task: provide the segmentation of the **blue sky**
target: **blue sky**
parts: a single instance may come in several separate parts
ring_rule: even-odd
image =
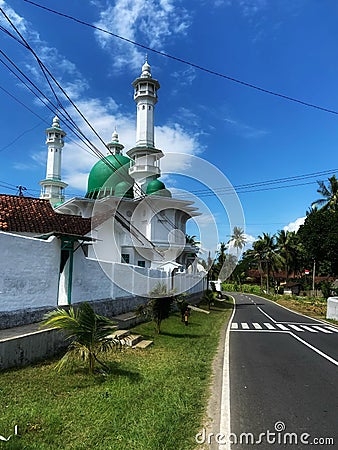
[[[325,108],[338,110],[338,29],[337,25],[338,3],[332,0],[322,3],[315,0],[199,0],[105,0],[58,2],[35,0],[39,3],[155,49],[225,75]],[[337,167],[338,116],[257,91],[182,63],[148,51],[153,77],[160,81],[159,101],[156,107],[156,145],[165,152],[181,152],[202,158],[218,168],[234,186],[333,170]],[[0,0],[0,6],[11,18],[43,61],[105,140],[109,141],[115,125],[126,150],[135,144],[135,108],[131,83],[139,75],[146,51],[103,33],[42,10],[22,0]],[[0,114],[2,137],[0,143],[0,189],[2,193],[15,193],[15,185],[27,186],[29,195],[39,195],[39,181],[45,177],[46,151],[44,129],[51,124],[53,113],[40,103],[9,71],[4,65],[0,63]],[[304,216],[311,203],[318,198],[316,180],[329,178],[330,173],[270,186],[283,188],[237,193],[243,208],[247,235],[255,238],[263,232],[275,232]],[[86,176],[97,159],[79,147],[70,133],[63,154],[63,179],[70,184],[66,192],[69,196],[85,194]],[[1,32],[0,49],[52,99],[51,93],[38,67],[27,50]],[[214,198],[199,196],[216,219],[220,242],[229,240],[229,224]],[[189,190],[206,188],[172,173],[165,177],[168,186]],[[87,135],[92,136],[74,111],[68,110]],[[2,16],[1,25],[9,28]],[[288,187],[306,182],[311,184]]]

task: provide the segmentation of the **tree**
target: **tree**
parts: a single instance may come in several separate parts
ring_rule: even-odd
[[[261,262],[265,268],[266,280],[266,289],[268,293],[269,291],[270,281],[270,277],[271,271],[278,270],[281,266],[283,262],[283,258],[278,254],[277,249],[277,245],[275,239],[275,235],[271,235],[268,233],[263,233],[263,236],[258,236],[258,240],[259,244],[257,244],[260,250],[262,259]]]
[[[212,290],[208,289],[204,291],[202,299],[208,306],[208,310],[212,309],[211,308],[211,306],[214,301],[217,294],[215,290],[215,292]]]
[[[88,363],[89,373],[93,374],[96,362],[107,369],[106,365],[98,359],[98,354],[106,352],[120,341],[109,338],[117,326],[109,319],[103,316],[96,314],[87,301],[76,308],[70,307],[69,310],[59,308],[46,314],[43,321],[43,326],[50,326],[58,329],[66,334],[66,339],[71,340],[66,353],[57,364],[57,369],[60,370],[74,359],[79,359]]]
[[[299,270],[303,254],[303,249],[299,237],[296,232],[292,232],[283,230],[279,230],[277,236],[277,249],[280,255],[284,261],[284,268],[287,278],[292,271],[294,275]]]
[[[144,304],[139,306],[136,311],[138,315],[142,315],[151,320],[155,323],[155,330],[159,335],[161,332],[161,325],[163,320],[167,319],[172,311],[175,299],[172,292],[168,292],[165,284],[158,283],[155,287],[149,294],[151,298]]]
[[[197,250],[200,245],[200,242],[196,240],[196,235],[189,236],[191,235],[186,234],[186,244],[190,245],[194,247],[196,247]]]
[[[244,231],[242,228],[235,226],[233,230],[233,233],[229,242],[230,244],[231,242],[235,249],[236,247],[237,262],[239,258],[239,250],[242,250],[246,243],[246,239]]]
[[[324,269],[325,268],[327,272],[321,274],[326,275],[338,275],[338,255],[337,251],[338,245],[338,211],[329,210],[319,209],[321,210],[313,211],[306,217],[304,224],[300,228],[297,233],[304,249],[305,256],[307,260],[308,264],[312,264],[314,259],[316,262],[316,266]]]
[[[318,181],[319,188],[317,190],[318,193],[322,195],[323,198],[321,198],[313,202],[311,206],[318,208],[320,205],[323,212],[328,210],[333,211],[338,211],[338,181],[335,175],[334,175],[328,179],[329,183],[327,187],[323,181]]]
[[[262,291],[263,289],[263,271],[264,251],[264,243],[262,240],[258,240],[253,243],[252,247],[253,248],[248,250],[245,254],[245,258],[256,265],[258,269],[260,276],[260,287]]]

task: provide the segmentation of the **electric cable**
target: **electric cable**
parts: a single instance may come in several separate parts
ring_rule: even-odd
[[[85,21],[64,13],[52,9],[29,0],[23,0],[27,3],[29,3],[37,7],[59,16],[66,18],[82,25],[89,27],[136,46],[159,55],[176,61],[194,68],[204,72],[233,82],[252,89],[296,103],[325,112],[338,115],[338,111],[315,104],[311,103],[268,89],[262,87],[224,74],[186,60],[162,51],[160,51],[114,33]]]

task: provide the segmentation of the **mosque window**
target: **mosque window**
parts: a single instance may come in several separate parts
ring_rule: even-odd
[[[140,267],[146,268],[145,267],[145,261],[143,260],[138,260],[137,266],[138,265]]]
[[[126,263],[129,264],[130,262],[130,255],[128,254],[121,254],[121,261],[122,263]]]
[[[145,105],[142,105],[142,109],[144,110],[145,109]]]

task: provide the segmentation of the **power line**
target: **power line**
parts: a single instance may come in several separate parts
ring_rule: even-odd
[[[49,86],[52,91],[57,103],[62,109],[71,122],[85,139],[91,145],[90,149],[99,157],[103,160],[106,165],[110,167],[115,171],[115,167],[111,164],[107,157],[102,154],[98,148],[88,140],[65,109],[50,82],[47,75],[48,74],[77,112],[103,144],[107,148],[106,144],[88,120],[62,87],[41,60],[33,49],[25,39],[1,7],[0,9],[2,14],[21,39],[21,42],[17,41],[33,54],[34,58],[36,59],[43,74],[46,79]],[[134,182],[134,184],[141,196],[145,196],[141,186]],[[144,197],[145,201],[155,214],[157,213],[147,199]],[[125,168],[114,154],[113,156],[121,168]],[[174,229],[178,228],[168,217],[167,220]],[[16,39],[13,35],[6,30],[7,34]],[[172,231],[166,225],[165,225],[168,231]],[[123,173],[121,173],[122,177],[126,179]],[[48,101],[52,104],[50,100],[44,96]]]
[[[41,60],[33,49],[15,26],[11,20],[0,7],[0,11],[5,18],[21,39],[22,42],[18,41],[20,43],[28,50],[32,53],[45,77],[49,86],[52,91],[57,103],[65,113],[67,117],[67,121],[69,121],[91,146],[90,149],[98,156],[110,167],[115,171],[116,169],[110,162],[90,140],[85,136],[65,109],[52,86],[47,74],[48,74],[74,108],[103,144],[107,148],[106,144],[101,137],[76,105]],[[139,191],[141,195],[144,194],[141,187],[135,181],[134,184]],[[155,214],[157,213],[145,197],[145,201]],[[118,164],[123,168],[124,167],[115,155],[113,155]],[[167,220],[174,229],[178,228],[174,225],[168,217]],[[7,60],[8,60],[17,68],[13,62],[5,55]],[[53,104],[44,94],[43,95],[49,103]],[[14,37],[11,33],[7,32],[10,36]],[[168,231],[172,231],[165,225]],[[29,79],[18,69],[22,73],[25,78]],[[120,174],[125,178],[124,173]],[[34,85],[30,79],[29,82]],[[0,50],[3,55],[5,53]],[[40,93],[42,91],[37,88]],[[139,230],[139,233],[143,234]]]
[[[338,115],[338,111],[324,107],[311,103],[283,94],[262,87],[230,76],[210,69],[164,52],[160,51],[114,33],[85,21],[41,5],[29,0],[24,0],[24,1],[49,12],[68,19],[80,24],[94,29],[112,36],[123,41],[159,55],[176,61],[194,68],[212,75],[217,76],[222,78],[258,91],[290,101],[308,107],[316,109],[333,114]]]
[[[239,191],[244,192],[254,192],[257,190],[269,190],[271,188],[262,189],[254,189],[257,188],[269,186],[276,184],[280,184],[287,183],[295,181],[305,180],[316,177],[320,176],[327,175],[334,173],[338,171],[338,169],[331,169],[328,170],[306,174],[275,179],[258,182],[244,184],[226,187],[222,187],[210,189],[202,189],[198,190],[190,191],[190,193],[200,196],[201,195],[215,195],[220,194],[234,193]],[[307,183],[301,183],[292,185],[284,186],[270,187],[273,189],[296,186],[300,185],[313,184],[318,180]],[[179,193],[176,195],[180,196],[185,195]]]

